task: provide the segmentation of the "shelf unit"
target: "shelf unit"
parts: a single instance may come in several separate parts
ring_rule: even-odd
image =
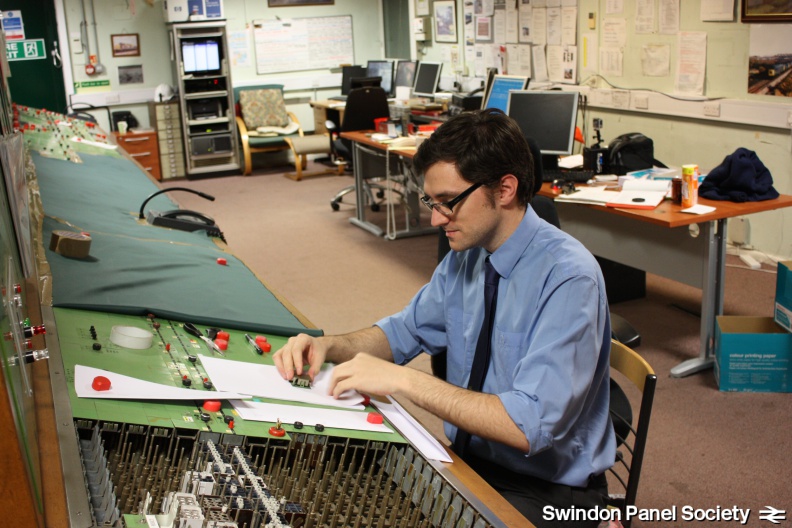
[[[149,102],[149,119],[151,124],[156,126],[157,135],[159,144],[161,177],[164,180],[185,176],[184,145],[182,130],[179,100],[164,102]]]
[[[188,176],[212,173],[234,173],[240,171],[239,150],[234,115],[234,105],[230,69],[228,61],[225,23],[212,21],[171,25],[171,37],[174,51],[176,76],[178,83],[185,162],[185,171]]]

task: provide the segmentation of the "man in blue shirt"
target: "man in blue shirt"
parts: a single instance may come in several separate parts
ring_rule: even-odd
[[[579,242],[539,218],[529,205],[533,192],[533,163],[528,144],[515,122],[496,109],[452,117],[421,145],[413,161],[416,172],[424,176],[424,203],[432,210],[432,223],[443,228],[452,249],[404,311],[377,322],[375,326],[340,336],[295,336],[275,356],[275,364],[287,380],[307,364],[312,377],[326,360],[337,363],[330,386],[335,396],[350,388],[365,393],[403,397],[445,420],[445,433],[453,442],[463,429],[469,437],[464,459],[536,526],[548,525],[542,508],[603,508],[607,486],[603,473],[615,460],[615,439],[609,415],[610,320],[603,278],[595,259]],[[490,342],[491,354],[481,390],[467,389],[484,315],[484,269],[486,258],[499,276],[494,321]],[[447,350],[447,382],[403,365],[420,353],[436,354]],[[565,526],[555,520],[551,526]]]

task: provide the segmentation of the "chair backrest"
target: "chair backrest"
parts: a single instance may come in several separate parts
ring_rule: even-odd
[[[282,94],[283,92],[284,85],[280,84],[267,84],[263,85],[241,86],[233,88],[234,103],[238,105],[240,97],[240,92],[247,90],[275,89],[280,90]]]
[[[386,92],[380,87],[364,87],[351,90],[347,97],[343,119],[341,125],[341,132],[364,130],[370,130],[374,128],[374,120],[383,117],[389,117],[389,110]]]
[[[626,419],[618,414],[612,405],[610,411],[615,430],[618,423],[628,427],[626,437],[616,439],[621,442],[614,465],[609,471],[623,488],[623,493],[614,493],[614,479],[609,479],[610,505],[618,507],[622,512],[623,525],[628,528],[630,524],[625,514],[627,506],[634,506],[643,462],[657,378],[651,366],[633,350],[620,342],[612,340],[610,363],[611,368],[626,377],[641,392],[637,426],[633,426],[632,419]]]

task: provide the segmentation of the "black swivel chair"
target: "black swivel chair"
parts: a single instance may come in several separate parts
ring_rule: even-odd
[[[380,87],[364,87],[351,90],[347,97],[344,114],[339,129],[330,129],[333,156],[347,160],[347,167],[351,167],[352,159],[352,142],[339,136],[341,132],[368,130],[374,129],[374,120],[389,116],[389,110],[386,92]],[[360,191],[365,193],[372,210],[377,211],[379,207],[372,192],[372,188],[378,190],[377,196],[383,199],[385,191],[384,187],[364,181],[364,188]],[[355,184],[341,189],[330,202],[333,210],[337,211],[344,196],[357,190]]]

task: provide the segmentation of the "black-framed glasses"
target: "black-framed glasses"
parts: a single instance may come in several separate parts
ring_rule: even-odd
[[[445,202],[431,202],[427,196],[422,196],[420,199],[425,206],[431,210],[436,210],[441,214],[445,216],[449,216],[453,214],[453,208],[465,198],[482,185],[482,183],[475,183],[453,199]]]

